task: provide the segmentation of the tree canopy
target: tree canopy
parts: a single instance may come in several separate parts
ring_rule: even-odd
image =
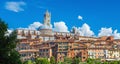
[[[36,58],[35,63],[38,64],[50,64],[50,62],[45,58]]]
[[[52,56],[50,59],[50,63],[53,64],[57,63],[55,62],[55,58]]]
[[[8,36],[8,30],[7,32],[8,26],[4,21],[0,19],[0,64],[21,64],[20,57],[19,53],[15,50],[17,43],[17,35],[16,31],[14,31],[10,34]]]

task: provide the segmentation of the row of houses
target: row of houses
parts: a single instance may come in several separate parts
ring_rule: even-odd
[[[34,38],[30,37],[30,35],[24,36],[22,36],[27,38],[25,38],[19,39],[19,43],[16,49],[18,50],[21,55],[21,58],[23,61],[28,60],[33,60],[38,57],[46,58],[50,59],[50,57],[54,56],[56,59],[56,61],[64,61],[64,57],[71,57],[69,58],[79,57],[83,60],[81,61],[85,61],[89,58],[98,59],[98,58],[102,60],[108,60],[113,59],[111,60],[115,59],[113,60],[119,59],[120,55],[120,47],[119,49],[120,44],[120,40],[116,40],[111,36],[108,37],[106,36],[98,38],[91,37],[77,36],[70,34],[68,36],[68,33],[61,34],[56,32],[54,35],[43,35],[45,34],[40,35],[36,35],[36,37]]]
[[[17,38],[19,41],[16,50],[20,53],[22,62],[23,61],[30,60],[34,60],[34,59],[39,57],[42,58],[46,58],[50,59],[50,57],[54,56],[57,62],[58,61],[64,61],[64,57],[74,58],[76,57],[80,57],[82,61],[86,61],[89,58],[105,60],[119,60],[120,58],[120,40],[114,39],[114,37],[112,36],[95,37],[91,37],[81,36],[77,34],[76,33],[75,31],[71,33],[72,32],[56,32],[52,30],[50,22],[50,18],[51,14],[47,11],[44,16],[44,24],[37,29],[39,30],[31,30],[21,29],[17,29]]]

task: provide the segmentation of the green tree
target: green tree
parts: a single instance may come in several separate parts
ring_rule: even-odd
[[[22,64],[32,64],[34,63],[30,60],[26,61]]]
[[[19,53],[15,50],[17,42],[17,37],[16,39],[17,36],[16,31],[14,31],[10,34],[8,36],[8,31],[7,30],[8,26],[5,22],[0,19],[0,64],[19,64],[23,63],[20,61],[20,57]]]
[[[72,58],[65,57],[64,60],[63,64],[72,64],[73,61]]]
[[[110,64],[107,62],[103,62],[103,64]]]
[[[95,64],[95,60],[90,58],[87,59],[87,64]]]
[[[45,58],[37,58],[35,61],[36,64],[50,64],[50,62]]]
[[[55,63],[55,58],[52,56],[50,59],[50,64],[55,64],[56,62]]]
[[[79,64],[80,62],[80,58],[75,57],[73,61],[73,64]]]
[[[60,61],[56,64],[63,64],[65,63]]]
[[[96,59],[94,60],[95,64],[101,64],[101,59]]]
[[[117,61],[111,61],[110,64],[119,64],[119,62]]]
[[[119,59],[118,64],[120,64],[120,60]]]

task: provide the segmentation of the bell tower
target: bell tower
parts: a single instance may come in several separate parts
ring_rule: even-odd
[[[48,11],[48,9],[44,15],[44,25],[50,27],[51,23],[50,25],[51,19],[51,15]]]

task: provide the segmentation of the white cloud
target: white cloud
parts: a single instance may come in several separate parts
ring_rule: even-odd
[[[12,2],[7,2],[5,3],[5,7],[6,9],[11,11],[16,12],[24,11],[25,10],[21,7],[26,5],[26,3],[22,1],[20,2],[18,2],[10,1]]]
[[[120,39],[120,33],[117,32],[117,30],[113,30],[112,28],[101,28],[100,33],[98,35],[99,37],[104,36],[114,36],[115,39]]]
[[[99,37],[104,36],[111,36],[112,34],[112,28],[101,28],[100,33],[98,33],[98,36],[101,36]]]
[[[79,20],[83,20],[83,17],[79,15],[78,18]]]
[[[34,29],[39,28],[42,24],[39,22],[34,22],[34,23],[29,25],[28,28],[29,29],[36,30]]]
[[[34,22],[27,27],[29,28],[23,28],[19,27],[18,29],[22,29],[31,30],[35,30],[44,24],[40,23],[41,22]]]
[[[94,36],[94,32],[91,30],[89,25],[85,23],[81,26],[83,27],[77,27],[79,28],[75,27],[72,27],[75,29],[75,33],[79,34],[81,36]]]
[[[113,34],[115,39],[120,39],[120,33],[116,32],[118,31],[116,29]]]
[[[68,29],[68,28],[65,23],[66,22],[61,21],[60,22],[56,22],[55,21],[54,26],[53,30],[55,31],[62,32],[69,32]]]

